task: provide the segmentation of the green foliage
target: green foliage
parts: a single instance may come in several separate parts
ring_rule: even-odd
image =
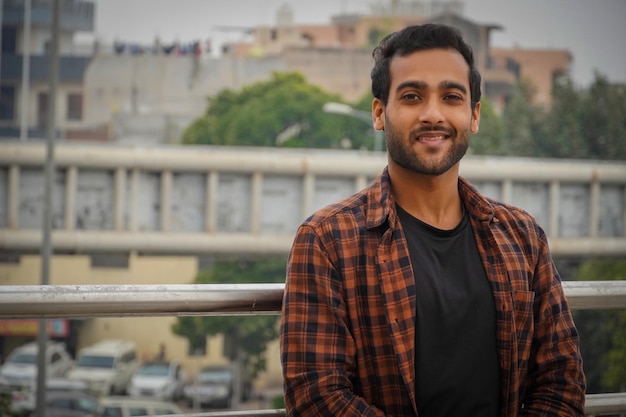
[[[245,354],[247,367],[254,376],[259,372],[265,369],[266,364],[265,353],[268,343],[278,338],[278,315],[251,315],[249,316],[194,317],[179,317],[172,327],[173,332],[188,339],[191,346],[203,346],[207,337],[219,334],[224,334],[226,338],[233,341]],[[286,262],[284,258],[242,261],[236,260],[218,261],[209,269],[200,272],[195,279],[195,284],[277,283],[284,282]]]
[[[555,80],[552,93],[552,103],[549,117],[546,117],[544,122],[545,132],[537,141],[538,154],[553,157],[585,158],[587,152],[585,141],[581,128],[579,116],[581,112],[582,98],[580,94],[574,87],[572,80],[566,77],[561,77]]]
[[[11,415],[11,394],[2,392],[1,394],[0,392],[0,416],[7,416]]]
[[[515,86],[512,96],[505,107],[502,116],[502,120],[505,132],[504,137],[504,147],[507,155],[526,156],[542,156],[537,154],[536,139],[540,135],[541,115],[540,109],[531,105],[532,98],[535,93],[535,89],[530,82],[523,80]]]
[[[625,391],[626,383],[626,322],[626,310],[585,310],[573,312],[580,333],[581,347],[588,384],[588,393]],[[585,262],[578,270],[576,279],[588,281],[608,280],[626,280],[626,260],[594,260]]]
[[[274,409],[284,409],[285,407],[284,395],[280,395],[279,396],[273,397],[271,401],[271,408]]]
[[[596,72],[594,82],[582,97],[579,115],[581,128],[587,148],[587,157],[607,159],[626,159],[626,84],[612,84],[603,76]]]
[[[270,146],[321,148],[338,148],[345,136],[349,138],[353,148],[361,148],[369,140],[365,134],[362,122],[343,116],[324,113],[322,108],[325,103],[341,101],[339,96],[327,93],[315,86],[306,83],[304,77],[297,73],[279,73],[275,72],[269,81],[259,82],[245,87],[239,92],[224,90],[208,100],[208,108],[205,114],[195,121],[183,134],[183,144],[206,144],[236,146]]]
[[[535,91],[529,82],[523,81],[518,84],[503,111],[502,120],[504,126],[505,150],[508,155],[539,157],[605,159],[610,160],[626,160],[626,84],[610,84],[605,77],[596,72],[594,82],[587,88],[577,89],[568,77],[562,76],[555,79],[552,95],[552,103],[549,109],[530,104]]]
[[[503,143],[504,127],[501,119],[495,110],[491,102],[488,98],[484,97],[481,100],[481,112],[479,132],[471,137],[471,153],[485,155],[501,155],[506,154]]]

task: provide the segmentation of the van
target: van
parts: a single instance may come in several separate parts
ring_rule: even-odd
[[[91,346],[81,349],[78,354],[75,367],[67,374],[67,378],[74,380],[84,381],[96,395],[105,395],[126,394],[130,380],[138,365],[136,350],[134,342],[123,340],[103,340]]]
[[[10,385],[16,388],[23,388],[31,385],[35,383],[37,379],[38,369],[38,359],[39,346],[38,342],[30,342],[17,348],[11,352],[6,361],[0,368],[0,376]],[[73,365],[73,361],[64,344],[52,341],[46,342],[46,353],[45,357],[46,369],[46,376],[49,378],[63,378]]]

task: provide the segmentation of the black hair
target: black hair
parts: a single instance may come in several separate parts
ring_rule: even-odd
[[[375,63],[371,73],[371,88],[373,96],[387,105],[391,81],[389,71],[391,59],[395,56],[405,56],[416,51],[435,49],[454,49],[460,53],[470,68],[469,75],[471,106],[475,108],[481,97],[481,76],[475,65],[472,49],[464,40],[459,30],[453,27],[441,24],[430,23],[421,25],[412,25],[391,34],[382,39],[372,53]]]

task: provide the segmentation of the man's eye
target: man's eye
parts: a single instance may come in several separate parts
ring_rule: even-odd
[[[462,97],[458,95],[454,94],[449,94],[444,97],[445,100],[462,100]]]
[[[415,100],[419,100],[419,96],[416,94],[411,93],[407,94],[404,94],[402,97],[403,99],[408,100],[414,101]]]

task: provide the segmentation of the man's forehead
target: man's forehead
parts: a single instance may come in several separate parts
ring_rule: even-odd
[[[469,84],[469,78],[470,70],[469,66],[461,54],[457,51],[453,49],[438,49],[419,50],[407,54],[394,56],[390,62],[390,67],[389,71],[391,84],[396,84],[401,83],[409,79],[415,79],[415,81],[440,80],[448,79]]]

